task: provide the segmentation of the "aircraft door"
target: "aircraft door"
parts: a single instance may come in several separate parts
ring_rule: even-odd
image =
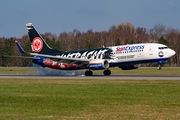
[[[153,46],[150,46],[149,49],[149,55],[153,55]]]

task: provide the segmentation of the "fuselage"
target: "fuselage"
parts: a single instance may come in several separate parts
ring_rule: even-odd
[[[84,69],[88,69],[90,65],[93,65],[92,69],[93,69],[95,65],[95,68],[100,69],[106,69],[102,65],[105,60],[107,61],[109,65],[108,67],[117,67],[127,65],[133,65],[143,63],[149,63],[154,62],[163,63],[169,58],[175,54],[175,51],[162,44],[154,43],[145,43],[141,44],[136,44],[117,46],[113,46],[102,48],[91,49],[87,50],[81,50],[65,52],[55,53],[52,54],[58,57],[72,58],[76,58],[80,60],[83,59],[88,59],[90,62],[86,64],[80,65],[82,64],[77,61],[76,61],[72,63],[68,62],[65,60],[61,60],[59,61],[47,58],[42,58],[44,59],[40,61],[34,60],[33,62],[42,66],[47,67],[58,69],[67,70]]]

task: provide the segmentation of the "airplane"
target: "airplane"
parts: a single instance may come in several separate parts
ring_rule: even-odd
[[[24,54],[28,54],[32,57],[18,56],[13,56],[11,57],[23,58],[32,59],[32,62],[41,66],[44,67],[61,70],[75,70],[86,69],[85,74],[85,76],[92,76],[93,74],[92,70],[104,70],[103,74],[106,76],[111,75],[111,72],[109,68],[119,67],[123,70],[130,70],[139,68],[138,64],[147,63],[157,62],[158,66],[157,69],[160,70],[162,66],[165,62],[167,60],[174,55],[175,55],[175,51],[174,50],[169,48],[165,45],[157,43],[146,43],[132,44],[126,45],[112,46],[92,49],[82,50],[66,51],[68,52],[59,51],[55,50],[48,46],[48,45],[42,37],[36,30],[32,23],[27,23],[26,25],[31,44],[32,52],[28,52],[24,51],[20,44],[19,44],[17,40],[15,42],[19,51]]]

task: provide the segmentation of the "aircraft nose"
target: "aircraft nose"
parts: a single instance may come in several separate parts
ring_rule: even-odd
[[[172,56],[176,54],[176,52],[175,51],[171,49],[171,52],[170,53]]]

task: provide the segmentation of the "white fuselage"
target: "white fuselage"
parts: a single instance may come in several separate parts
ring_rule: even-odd
[[[169,58],[175,54],[175,51],[171,49],[164,45],[156,43],[146,43],[142,44],[134,44],[130,45],[116,46],[108,47],[108,48],[112,49],[113,53],[111,58],[114,58],[110,60],[110,63],[124,63],[128,62],[131,63],[140,61],[139,62],[139,63],[147,61],[150,62],[161,60],[165,60]]]

